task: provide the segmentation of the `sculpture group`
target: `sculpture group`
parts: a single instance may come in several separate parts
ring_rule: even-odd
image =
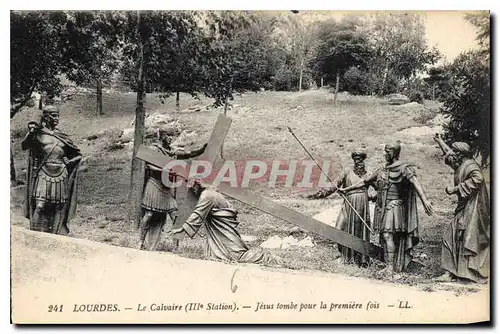
[[[407,271],[412,261],[413,249],[420,243],[419,203],[427,215],[433,215],[433,208],[418,178],[415,166],[400,159],[401,142],[387,143],[384,148],[385,163],[372,173],[366,172],[365,161],[370,157],[364,148],[352,151],[353,167],[344,171],[331,188],[322,189],[306,198],[313,199],[323,198],[339,192],[345,200],[333,228],[245,189],[234,189],[223,185],[217,188],[198,180],[193,181],[185,199],[180,200],[173,189],[167,187],[162,181],[163,168],[169,159],[193,159],[203,155],[218,154],[226,134],[214,130],[215,138],[200,148],[191,152],[174,150],[171,146],[172,139],[177,134],[159,130],[156,143],[141,149],[135,158],[145,160],[144,183],[141,205],[140,249],[155,250],[168,219],[172,221],[172,228],[167,234],[177,239],[181,234],[193,238],[202,225],[206,228],[207,258],[227,261],[261,263],[266,264],[276,262],[276,258],[259,247],[249,248],[238,233],[238,213],[226,198],[228,196],[336,242],[343,262],[367,267],[373,259],[382,260],[385,264],[384,272],[391,274]],[[30,230],[59,234],[69,234],[68,224],[76,211],[78,170],[83,158],[81,152],[68,136],[57,128],[59,121],[59,108],[49,104],[44,108],[40,123],[32,122],[28,123],[28,132],[22,142],[22,149],[28,151],[28,162],[24,216],[30,220]],[[490,236],[490,204],[485,180],[468,144],[457,141],[448,146],[438,134],[433,138],[444,153],[444,162],[454,170],[454,184],[443,189],[443,193],[457,198],[457,206],[442,239],[442,267],[446,273],[434,279],[441,282],[462,279],[483,283],[488,277]],[[188,177],[171,170],[169,178],[184,178]],[[372,218],[369,207],[370,200],[376,204]],[[372,244],[370,236],[375,236],[380,246]],[[230,122],[223,115],[218,119],[227,122],[226,132]]]

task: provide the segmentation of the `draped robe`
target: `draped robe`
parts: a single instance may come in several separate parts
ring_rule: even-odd
[[[185,231],[192,239],[204,223],[207,241],[206,246],[206,255],[209,259],[238,262],[266,264],[272,261],[271,255],[259,247],[249,248],[242,239],[237,229],[239,223],[237,219],[237,211],[231,207],[230,203],[217,191],[210,189],[204,189],[194,210],[183,225]]]
[[[490,205],[485,182],[479,166],[473,159],[467,159],[455,170],[454,183],[458,190],[458,201],[453,220],[447,228],[443,236],[442,253],[442,267],[457,277],[467,279],[476,282],[488,277],[490,238]]]

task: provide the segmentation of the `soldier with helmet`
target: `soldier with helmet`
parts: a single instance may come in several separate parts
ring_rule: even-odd
[[[69,229],[67,224],[74,215],[76,210],[77,178],[78,168],[83,159],[79,149],[70,139],[67,134],[60,131],[57,127],[59,123],[59,108],[54,105],[47,105],[43,110],[40,124],[31,121],[28,125],[28,132],[22,142],[22,150],[29,150],[24,214],[30,221],[30,230],[59,234],[69,234]]]
[[[144,188],[142,196],[141,209],[140,249],[154,250],[161,237],[161,233],[166,222],[167,214],[174,223],[178,212],[177,204],[172,189],[166,186],[162,182],[162,169],[150,164],[146,164]],[[184,151],[175,149],[171,146],[173,138],[180,133],[172,127],[167,129],[159,129],[157,133],[157,143],[152,144],[150,148],[155,151],[175,159],[188,159],[199,156],[205,151],[206,143],[202,148],[191,151]],[[169,176],[173,182],[176,176],[172,173]]]

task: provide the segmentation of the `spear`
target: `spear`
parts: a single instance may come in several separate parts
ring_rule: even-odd
[[[294,133],[290,127],[288,127],[288,129],[292,135],[302,147],[309,156],[315,163],[321,171],[327,178],[332,184],[334,182],[333,181],[329,176],[321,167],[317,161],[314,158],[309,151],[297,137]],[[338,192],[343,198],[344,200],[350,207],[359,218],[368,230],[373,234],[375,234],[374,232],[361,216],[346,197],[340,192]],[[336,187],[335,192],[334,190],[333,194],[337,193],[338,189],[338,187]]]

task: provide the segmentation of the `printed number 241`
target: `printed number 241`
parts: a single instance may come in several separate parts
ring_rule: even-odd
[[[48,312],[62,312],[63,308],[63,305],[49,305],[48,308]]]

